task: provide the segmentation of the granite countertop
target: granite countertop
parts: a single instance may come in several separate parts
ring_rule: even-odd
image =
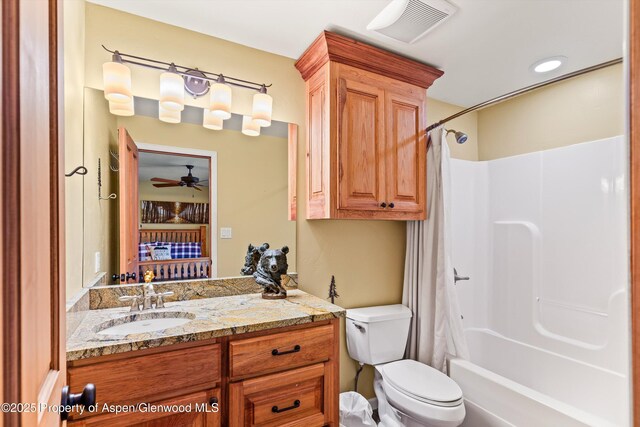
[[[165,308],[131,313],[129,307],[122,307],[92,310],[87,311],[73,332],[67,339],[67,360],[72,361],[92,357],[199,340],[308,323],[342,317],[346,313],[343,309],[324,300],[299,290],[289,290],[287,299],[280,300],[265,300],[257,293],[170,302],[165,302]],[[96,332],[107,327],[123,323],[121,319],[126,318],[132,315],[138,315],[142,319],[152,317],[178,317],[193,318],[188,324],[159,331],[125,335],[103,335]]]

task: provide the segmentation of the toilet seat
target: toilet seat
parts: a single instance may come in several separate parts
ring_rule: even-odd
[[[385,382],[400,392],[418,401],[435,406],[446,407],[454,407],[462,404],[463,400],[462,391],[457,383],[443,373],[425,364],[412,360],[401,360],[379,366],[379,369]]]

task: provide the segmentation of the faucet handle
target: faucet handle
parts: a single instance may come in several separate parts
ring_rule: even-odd
[[[174,295],[174,291],[166,291],[168,292],[164,292],[158,293],[156,295],[156,308],[164,308],[164,297]]]
[[[119,300],[124,302],[128,301],[132,301],[131,304],[131,311],[139,311],[140,309],[140,296],[136,295],[124,295],[126,296],[121,296],[120,295]]]

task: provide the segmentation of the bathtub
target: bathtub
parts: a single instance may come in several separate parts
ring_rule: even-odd
[[[449,359],[449,374],[463,390],[467,415],[463,426],[472,427],[516,426],[521,427],[630,426],[628,379],[624,375],[510,339],[487,329],[467,329],[466,334],[472,361],[455,358]]]

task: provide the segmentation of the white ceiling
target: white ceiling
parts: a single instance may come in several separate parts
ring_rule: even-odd
[[[194,166],[192,174],[202,180],[208,179],[209,173],[209,159],[198,157],[191,157],[176,155],[145,152],[139,152],[139,181],[143,182],[155,177],[170,179],[179,181],[181,177],[188,174],[187,164]],[[208,181],[202,185],[208,187]]]
[[[410,45],[388,39],[365,29],[367,25],[391,0],[88,0],[99,4],[278,54],[297,59],[320,32],[326,29],[341,33],[425,62],[445,71],[444,76],[435,82],[429,93],[431,97],[458,105],[469,106],[522,87],[562,74],[620,57],[623,53],[623,0],[452,0],[460,8],[455,15],[414,44]],[[540,59],[558,55],[569,57],[567,63],[557,71],[541,75],[530,72],[530,65]]]

